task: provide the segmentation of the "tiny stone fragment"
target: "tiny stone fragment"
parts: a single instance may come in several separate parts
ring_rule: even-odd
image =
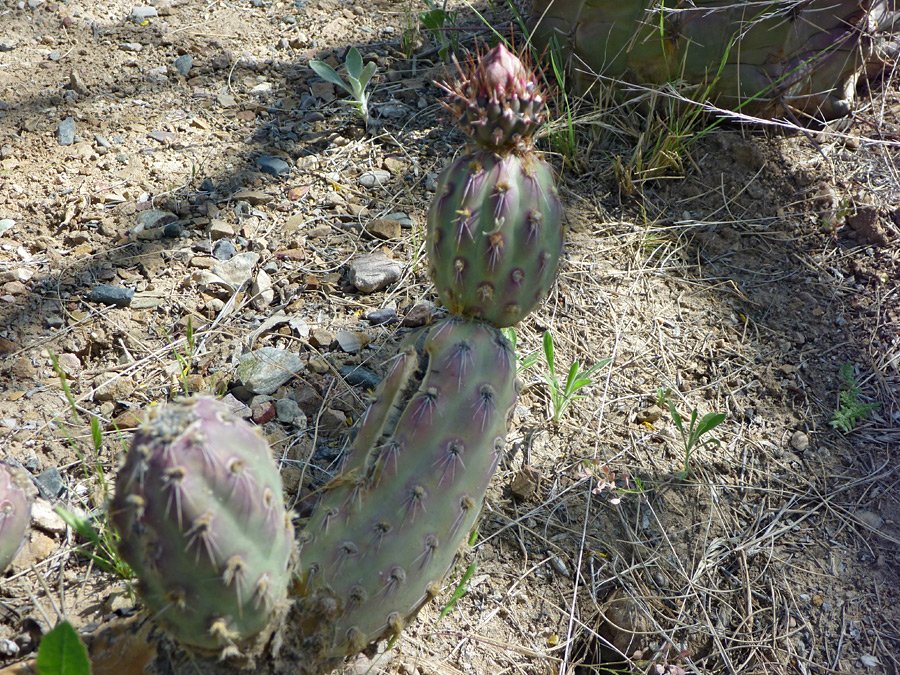
[[[513,478],[510,484],[510,489],[514,497],[518,500],[522,501],[527,499],[533,495],[537,488],[540,478],[540,472],[535,468],[528,466],[524,466]]]
[[[802,452],[808,449],[810,444],[808,436],[803,432],[798,430],[793,433],[790,440],[790,444],[793,449],[798,452]]]
[[[76,125],[75,121],[73,117],[68,117],[59,123],[57,130],[57,139],[59,144],[65,146],[74,144]]]
[[[652,423],[658,421],[662,416],[663,412],[661,408],[654,404],[645,409],[638,412],[635,417],[637,423]]]

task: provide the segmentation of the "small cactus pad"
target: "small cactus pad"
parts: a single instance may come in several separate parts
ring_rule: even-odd
[[[31,510],[31,497],[34,491],[26,472],[22,469],[0,462],[0,574],[4,571],[12,561],[24,543],[30,522]]]
[[[381,637],[399,632],[426,601],[439,593],[442,580],[474,524],[504,445],[508,416],[516,399],[514,353],[499,331],[485,324],[451,317],[427,329],[418,352],[403,351],[396,367],[387,377],[356,438],[371,442],[366,450],[357,444],[350,451],[354,458],[327,487],[301,535],[299,599],[296,604],[305,652],[300,658],[309,674],[325,672]],[[398,368],[407,374],[406,386],[398,387]],[[406,362],[415,355],[417,368],[411,373]]]
[[[203,397],[167,404],[151,412],[137,433],[118,476],[110,516],[121,538],[119,551],[137,575],[139,592],[156,619],[182,643],[227,654],[236,652],[236,644],[265,628],[274,606],[285,598],[294,546],[293,529],[284,507],[281,478],[265,440],[246,422],[232,417],[222,403],[210,398]]]
[[[484,320],[500,327],[515,325],[531,312],[552,288],[563,246],[564,233],[562,208],[555,189],[552,169],[532,153],[502,155],[484,151],[462,156],[445,168],[438,180],[437,191],[428,214],[427,227],[427,248],[432,277],[441,301],[450,312]]]

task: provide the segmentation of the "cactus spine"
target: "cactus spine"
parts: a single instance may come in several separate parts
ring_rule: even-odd
[[[4,571],[12,561],[24,543],[30,522],[32,494],[34,492],[27,474],[23,469],[0,462],[0,574]]]
[[[265,440],[243,421],[231,418],[222,402],[203,397],[169,404],[151,413],[136,435],[122,468],[118,472],[110,516],[120,535],[120,553],[137,575],[140,594],[157,619],[185,644],[229,654],[236,653],[238,644],[264,628],[274,607],[286,597],[295,532],[285,511],[280,475]]]

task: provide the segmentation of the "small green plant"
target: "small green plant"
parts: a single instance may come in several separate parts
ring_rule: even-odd
[[[540,350],[535,350],[522,357],[519,356],[517,345],[517,335],[514,327],[501,328],[502,333],[510,343],[516,355],[516,373],[518,377],[525,371],[535,365],[540,358]]]
[[[459,45],[458,33],[456,29],[457,12],[447,12],[447,0],[445,0],[440,8],[436,6],[433,0],[424,0],[429,10],[419,14],[419,18],[424,27],[431,33],[435,40],[439,44],[438,53],[443,62],[449,63],[450,53],[457,53]]]
[[[695,407],[691,412],[689,427],[685,429],[683,420],[671,400],[668,400],[668,407],[673,420],[681,435],[685,451],[684,469],[676,474],[677,480],[684,480],[690,473],[690,458],[694,451],[709,444],[720,445],[720,440],[714,437],[703,439],[702,437],[711,431],[725,420],[726,416],[724,413],[707,413],[698,421],[698,412]]]
[[[610,359],[604,359],[586,370],[582,371],[577,360],[572,363],[563,382],[558,379],[556,371],[554,342],[549,330],[544,332],[543,341],[543,350],[548,370],[543,376],[549,388],[552,407],[552,421],[557,424],[572,401],[583,399],[577,392],[593,383],[591,376],[599,369],[609,364]]]
[[[870,403],[865,403],[860,400],[861,392],[852,363],[844,363],[840,368],[839,374],[842,381],[837,406],[829,423],[832,427],[846,433],[853,431],[860,422],[868,418],[871,412],[880,407],[880,403],[876,402]]]
[[[376,71],[376,64],[371,61],[363,67],[361,54],[354,46],[348,50],[345,60],[347,82],[327,63],[316,60],[311,60],[308,65],[323,79],[345,90],[353,99],[347,102],[354,106],[367,127],[370,122],[367,87]]]
[[[57,504],[54,508],[67,524],[87,542],[87,548],[82,552],[99,567],[104,570],[126,579],[132,576],[130,568],[119,556],[117,548],[118,537],[107,521],[108,516],[105,511],[97,518],[98,530],[89,517],[74,512]],[[110,485],[100,458],[103,441],[103,433],[98,420],[95,416],[91,416],[89,423],[93,464],[89,464],[87,457],[75,440],[58,421],[56,426],[62,431],[81,462],[84,475],[93,478],[105,499],[110,495]],[[55,355],[51,353],[50,357],[73,416],[77,421],[82,422],[81,416],[69,386],[65,372],[61,368]]]
[[[67,621],[61,621],[41,639],[36,659],[38,672],[42,675],[90,675],[91,671],[90,663],[85,646],[71,624]]]
[[[670,400],[672,393],[672,389],[669,387],[660,387],[656,389],[655,396],[655,403],[658,407],[662,408],[667,405]]]
[[[451,596],[439,615],[438,621],[442,620],[452,609],[458,601],[467,593],[468,589],[466,585],[473,575],[477,568],[477,562],[473,561],[467,568]],[[473,547],[477,540],[478,532],[477,526],[472,532],[469,538],[468,543],[469,547]]]

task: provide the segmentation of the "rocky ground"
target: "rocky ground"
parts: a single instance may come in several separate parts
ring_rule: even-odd
[[[401,673],[594,672],[604,663],[623,672],[808,673],[897,673],[900,662],[900,182],[895,164],[900,137],[900,94],[891,74],[866,89],[854,117],[832,128],[782,132],[724,125],[655,162],[666,169],[651,181],[634,160],[640,132],[666,133],[666,115],[582,107],[575,148],[566,154],[548,133],[540,143],[558,170],[570,227],[559,283],[544,307],[517,328],[520,353],[538,349],[546,329],[556,342],[558,369],[610,360],[556,424],[542,362],[525,372],[506,459],[491,486],[477,543],[446,581],[445,592],[385,655],[354,666]],[[303,518],[309,492],[326,482],[400,335],[439,316],[422,252],[423,224],[439,170],[465,143],[438,105],[439,42],[417,28],[417,1],[158,2],[142,8],[123,2],[1,2],[0,22],[0,455],[27,468],[40,491],[30,541],[0,581],[0,673],[19,672],[60,615],[87,634],[103,625],[129,649],[136,606],[123,569],[105,569],[85,554],[92,548],[52,510],[56,505],[91,521],[107,536],[103,510],[120,452],[146,409],[185,392],[214,391],[262,428],[278,455],[289,503]],[[378,66],[367,130],[333,85],[316,78],[307,61],[317,57],[338,66],[350,44]],[[727,416],[712,434],[722,442],[697,449],[685,468],[684,444],[668,408],[669,400],[687,421],[692,410]],[[462,50],[488,34],[467,5],[451,2]],[[476,9],[507,35],[512,14],[498,3]],[[467,592],[441,621],[440,609],[474,561]],[[72,392],[69,404],[53,358]]]

